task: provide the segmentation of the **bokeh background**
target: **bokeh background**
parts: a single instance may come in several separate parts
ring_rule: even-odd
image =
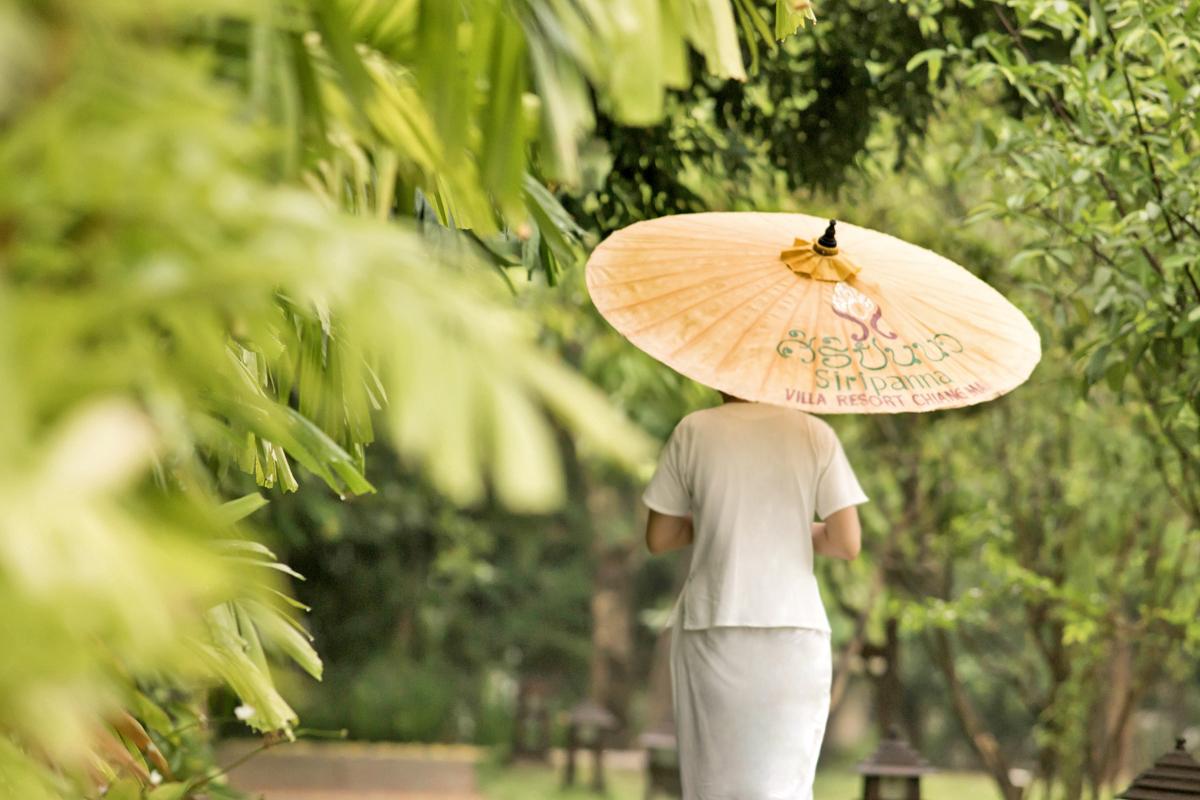
[[[616,716],[609,794],[642,796],[638,738],[670,715],[662,624],[686,569],[686,555],[647,557],[638,498],[659,446],[681,416],[718,398],[635,351],[600,320],[583,291],[582,261],[607,233],[642,218],[700,210],[802,210],[884,230],[946,254],[1006,293],[1038,326],[1046,356],[1026,387],[989,406],[936,414],[832,419],[868,492],[863,556],[819,565],[839,669],[817,797],[850,797],[859,790],[853,767],[893,727],[945,773],[926,780],[930,797],[1108,798],[1183,733],[1195,748],[1200,724],[1200,38],[1197,0],[824,0],[820,5],[762,0],[8,0],[0,5],[0,387],[0,793],[5,797],[240,798],[234,759],[309,758],[315,783],[268,797],[317,797],[332,753],[391,758],[400,792],[424,762],[455,763],[463,797],[562,797],[556,764],[511,763],[519,696],[533,692],[547,705],[552,745],[563,746],[568,710],[590,698]],[[401,742],[393,751],[326,742]]]

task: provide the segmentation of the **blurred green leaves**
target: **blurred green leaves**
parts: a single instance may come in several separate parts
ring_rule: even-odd
[[[264,501],[254,494],[224,504],[221,489],[231,473],[246,473],[265,489],[296,490],[304,469],[342,496],[371,492],[365,457],[379,419],[401,456],[457,505],[493,498],[515,511],[546,510],[563,499],[557,436],[576,436],[582,451],[628,469],[647,460],[650,441],[549,350],[489,267],[516,262],[551,281],[580,256],[580,232],[541,180],[578,181],[578,146],[594,124],[593,101],[625,120],[649,122],[661,114],[665,89],[685,85],[690,46],[721,76],[743,75],[735,14],[726,0],[581,4],[558,0],[479,0],[465,3],[317,0],[52,2],[6,4],[0,12],[0,374],[6,401],[0,420],[0,649],[0,781],[23,797],[87,793],[106,781],[110,796],[142,795],[140,757],[131,752],[91,776],[81,768],[106,739],[104,720],[126,708],[141,717],[183,778],[212,778],[199,746],[203,690],[222,683],[238,694],[245,723],[289,736],[296,716],[275,685],[273,664],[292,662],[315,678],[323,671],[281,580],[294,573],[254,541],[246,520]],[[188,783],[167,783],[149,797],[185,795]],[[31,757],[45,752],[66,777]]]

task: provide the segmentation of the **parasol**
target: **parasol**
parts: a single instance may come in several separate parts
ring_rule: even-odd
[[[920,412],[971,405],[996,398],[1025,382],[1040,358],[1040,338],[1027,318],[997,291],[959,265],[931,251],[871,229],[796,213],[711,212],[672,216],[636,223],[609,236],[592,254],[585,273],[589,294],[600,313],[637,347],[686,376],[736,397],[822,413],[883,413]]]

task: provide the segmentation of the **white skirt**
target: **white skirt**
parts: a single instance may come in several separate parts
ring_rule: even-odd
[[[679,613],[673,623],[670,658],[677,737],[684,800],[811,800],[815,771],[829,711],[832,663],[829,633],[820,630],[791,627],[723,627],[684,631]]]

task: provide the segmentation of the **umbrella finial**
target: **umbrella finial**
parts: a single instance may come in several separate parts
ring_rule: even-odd
[[[814,250],[821,255],[835,255],[839,252],[835,233],[836,220],[831,219],[824,233],[814,245]]]

